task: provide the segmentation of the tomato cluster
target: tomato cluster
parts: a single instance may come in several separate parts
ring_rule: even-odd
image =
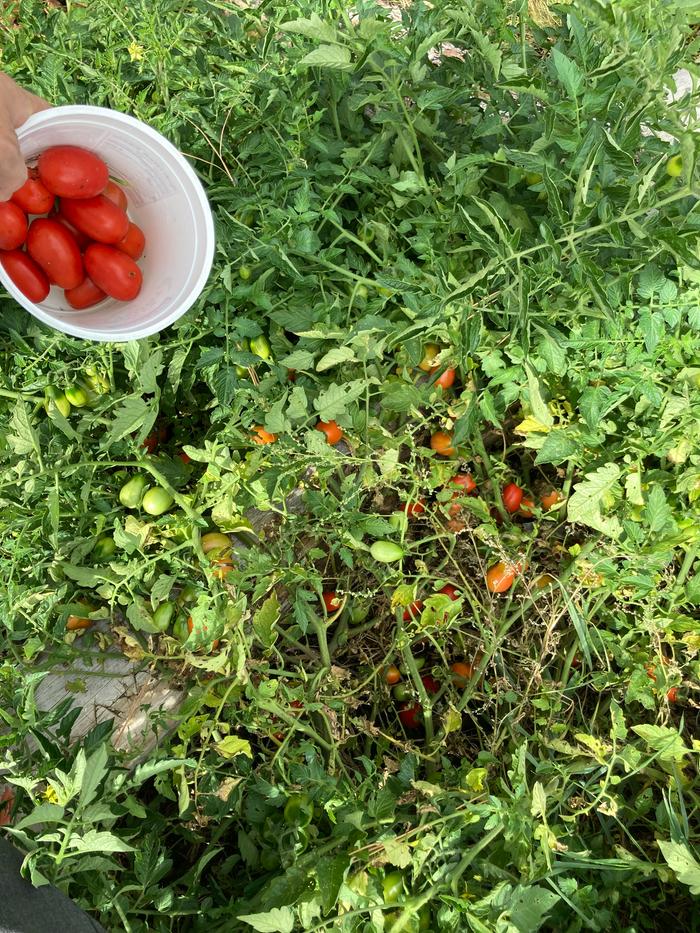
[[[135,299],[141,290],[143,277],[137,262],[143,255],[146,243],[144,233],[128,217],[128,200],[123,188],[110,180],[107,165],[95,154],[79,147],[64,145],[47,149],[40,155],[36,166],[29,168],[26,182],[6,202],[0,202],[0,262],[13,283],[33,303],[46,300],[52,285],[63,289],[66,301],[76,311],[92,307],[107,297],[126,302]]]

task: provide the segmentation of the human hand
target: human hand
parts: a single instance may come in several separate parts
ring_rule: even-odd
[[[33,114],[50,107],[47,102],[35,95],[21,88],[7,75],[0,73],[0,201],[8,200],[15,191],[22,186],[27,177],[26,165],[20,152],[16,134],[16,130]]]

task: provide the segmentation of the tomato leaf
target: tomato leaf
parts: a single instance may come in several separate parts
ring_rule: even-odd
[[[693,854],[686,843],[662,840],[656,840],[666,862],[673,871],[680,882],[688,886],[690,890],[690,894],[696,897],[700,895],[700,863]]]
[[[292,933],[294,926],[294,914],[291,908],[287,906],[273,909],[262,913],[245,915],[239,915],[237,919],[247,924],[260,933]]]

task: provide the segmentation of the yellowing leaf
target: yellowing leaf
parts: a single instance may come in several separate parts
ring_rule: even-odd
[[[533,416],[529,415],[521,423],[516,426],[514,430],[518,433],[525,435],[532,433],[547,433],[551,430],[551,426],[544,425]]]
[[[253,758],[252,750],[248,740],[241,739],[235,736],[230,736],[225,738],[215,746],[216,750],[225,758],[232,758],[238,755],[242,754],[251,759]]]

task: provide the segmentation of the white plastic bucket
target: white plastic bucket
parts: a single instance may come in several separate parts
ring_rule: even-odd
[[[0,280],[10,295],[35,317],[61,332],[90,340],[122,342],[145,337],[163,330],[184,314],[199,296],[210,274],[215,248],[214,222],[205,192],[194,171],[182,154],[158,132],[132,117],[109,109],[89,106],[63,106],[32,115],[18,131],[21,153],[29,162],[50,146],[65,144],[81,146],[96,153],[107,163],[112,178],[123,183],[129,200],[129,216],[146,234],[146,250],[139,264],[143,271],[143,287],[138,297],[129,303],[107,299],[90,309],[78,312],[71,309],[59,288],[53,287],[47,299],[40,304],[34,304],[19,291],[0,266]]]

